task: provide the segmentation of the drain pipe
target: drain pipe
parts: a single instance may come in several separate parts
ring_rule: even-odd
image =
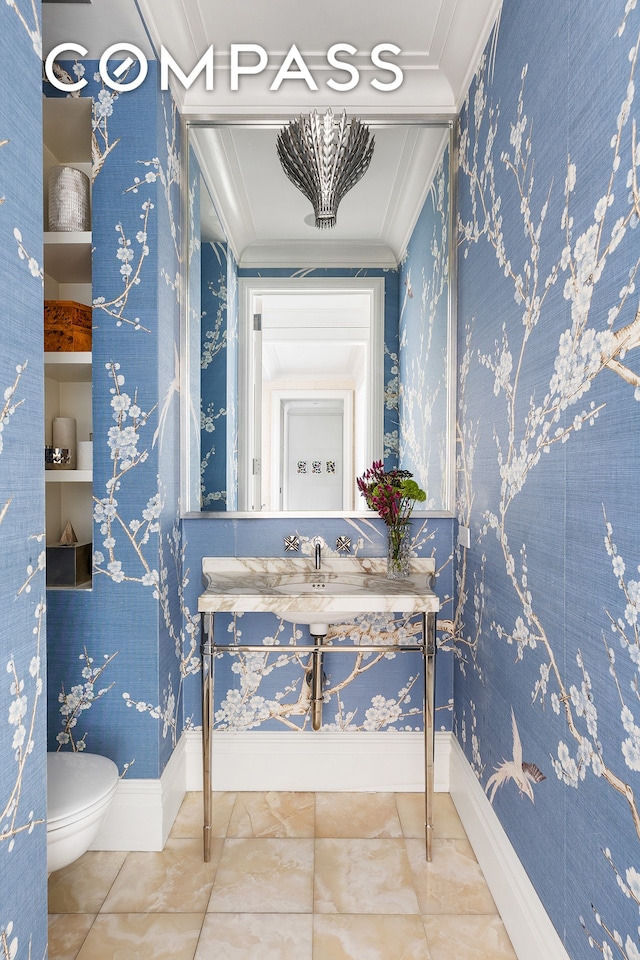
[[[322,727],[323,687],[324,674],[323,669],[323,655],[321,647],[326,635],[326,625],[311,624],[309,628],[310,632],[314,638],[316,645],[312,654],[311,680],[310,684],[311,690],[311,706],[312,728],[317,731]],[[322,631],[316,633],[315,630]]]

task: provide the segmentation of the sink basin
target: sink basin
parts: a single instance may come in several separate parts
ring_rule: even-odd
[[[320,571],[306,574],[292,574],[272,578],[269,584],[275,593],[282,593],[286,595],[339,596],[353,594],[354,589],[362,588],[362,577],[352,575],[335,573],[324,573]]]
[[[310,597],[316,598],[329,597],[337,597],[353,595],[355,589],[362,588],[362,579],[356,576],[323,573],[318,571],[311,573],[285,576],[274,580],[271,585],[273,593],[299,598]],[[322,620],[318,610],[311,610],[304,604],[301,608],[277,610],[276,614],[287,622],[299,625],[309,625],[312,635],[326,635],[330,625],[351,622],[363,612],[361,611],[348,611],[332,612],[330,618]]]

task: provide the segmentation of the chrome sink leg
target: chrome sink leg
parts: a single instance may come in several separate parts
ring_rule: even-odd
[[[325,636],[318,635],[313,637],[317,644],[313,652],[312,657],[311,688],[311,703],[312,725],[313,730],[320,730],[322,723],[323,691],[323,681],[324,677],[323,666],[323,654],[320,648]]]
[[[211,850],[212,794],[211,769],[211,735],[213,719],[214,691],[214,654],[213,650],[214,630],[214,613],[206,613],[202,615],[201,630],[201,660],[202,682],[202,760],[203,782],[203,833],[204,861],[209,863]]]
[[[433,807],[434,785],[434,735],[435,667],[436,640],[435,636],[436,618],[435,613],[424,613],[423,618],[424,686],[424,726],[425,748],[425,823],[426,857],[427,861],[432,861],[433,841]]]

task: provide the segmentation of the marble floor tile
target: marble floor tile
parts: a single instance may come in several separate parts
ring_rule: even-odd
[[[431,960],[423,924],[419,916],[411,915],[369,915],[315,915],[314,920],[313,949],[313,960]],[[459,960],[452,954],[447,960]]]
[[[205,865],[202,855],[202,793],[187,793],[163,852],[91,852],[49,878],[50,911],[49,960],[443,960],[516,960],[515,953],[449,794],[434,796],[434,846],[432,863],[426,862],[424,839],[424,799],[422,793],[300,793],[215,792],[212,861]]]
[[[134,852],[129,854],[101,909],[100,913],[195,912],[205,913],[222,850],[223,840],[212,839],[210,863],[203,863],[202,841],[198,839],[169,839],[162,852]]]
[[[313,909],[313,875],[314,841],[310,839],[272,838],[230,838],[225,841],[224,850],[216,876],[208,908],[209,912],[235,913],[239,912],[258,913],[311,913]]]
[[[457,916],[431,915],[423,918],[431,960],[509,960],[518,960],[501,919],[497,915],[489,916]]]
[[[97,913],[102,905],[127,856],[126,852],[89,851],[73,863],[49,876],[48,884],[49,910],[52,914],[69,913]]]
[[[395,798],[403,834],[407,838],[425,838],[425,799],[423,793],[396,793]],[[434,837],[441,838],[466,839],[466,834],[452,799],[450,795],[445,793],[434,793],[433,817]]]
[[[202,792],[188,792],[185,796],[176,819],[170,833],[170,839],[202,838],[203,832],[203,797]],[[228,824],[236,797],[236,793],[222,792],[214,792],[212,800],[212,837],[222,838],[226,836]]]
[[[400,914],[418,914],[419,910],[404,839],[316,839],[315,844],[315,882],[314,911],[318,913]]]
[[[433,841],[433,861],[426,862],[424,842],[418,839],[409,839],[405,841],[421,912],[425,914],[497,914],[496,907],[479,865],[467,840],[446,839]]]
[[[95,914],[50,914],[48,918],[48,960],[75,960],[80,949],[95,919]]]
[[[237,794],[227,833],[228,837],[314,838],[315,798],[313,793],[297,792],[243,792]]]
[[[393,793],[346,792],[348,793],[317,793],[316,798],[316,838],[394,838],[403,836]]]
[[[204,917],[198,913],[146,914],[123,914],[102,914],[97,917],[78,955],[77,960],[154,960],[193,960]]]
[[[207,914],[194,960],[312,960],[312,930],[313,918],[311,914],[230,913],[226,914]]]

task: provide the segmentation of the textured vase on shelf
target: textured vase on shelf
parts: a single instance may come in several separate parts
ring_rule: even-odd
[[[48,203],[48,230],[56,232],[90,231],[90,181],[88,176],[80,170],[73,167],[61,165],[52,167],[49,172],[48,183],[49,192]]]
[[[409,577],[410,569],[410,522],[404,522],[387,526],[388,538],[387,569],[387,578],[392,579],[405,579]]]

